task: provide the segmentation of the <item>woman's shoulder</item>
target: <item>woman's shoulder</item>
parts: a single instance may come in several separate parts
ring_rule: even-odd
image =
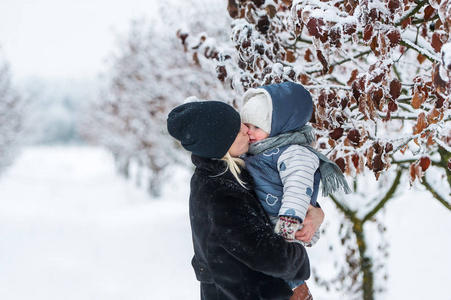
[[[196,170],[199,170],[204,172],[211,173],[215,174],[225,169],[226,165],[223,161],[219,159],[207,158],[202,157],[192,154],[191,159],[192,162],[196,168]]]
[[[245,193],[249,193],[251,189],[249,188],[250,182],[245,181],[245,187],[239,184],[239,183],[230,171],[227,171],[222,174],[215,176],[208,176],[205,183],[211,188],[214,189],[215,193],[223,195],[231,195]]]
[[[191,188],[195,187],[202,190],[201,194],[209,194],[213,198],[217,199],[217,198],[240,197],[244,197],[251,196],[252,189],[253,185],[253,179],[249,176],[243,176],[245,187],[241,186],[234,176],[229,170],[224,170],[220,173],[215,174],[201,170],[196,170],[193,179],[191,183]],[[248,170],[242,170],[242,174],[248,174]]]

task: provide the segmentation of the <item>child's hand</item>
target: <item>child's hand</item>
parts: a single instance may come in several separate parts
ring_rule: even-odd
[[[294,217],[284,216],[280,216],[275,228],[275,232],[280,235],[284,237],[287,241],[291,242],[295,241],[295,235],[298,231],[302,225],[300,223],[298,219]]]

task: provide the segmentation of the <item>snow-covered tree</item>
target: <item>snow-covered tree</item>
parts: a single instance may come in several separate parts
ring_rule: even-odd
[[[13,160],[18,153],[21,141],[22,125],[22,118],[24,107],[24,101],[12,86],[11,81],[11,76],[8,65],[2,52],[0,52],[0,175],[4,169],[11,164]]]
[[[352,276],[352,281],[344,280],[343,272],[336,277],[348,285],[348,292],[358,298],[373,299],[375,289],[373,285],[374,260],[367,248],[365,230],[383,206],[395,193],[401,182],[407,182],[419,189],[418,182],[430,191],[434,197],[450,210],[451,178],[451,118],[450,105],[451,83],[451,5],[450,1],[375,0],[337,1],[303,0],[229,0],[228,11],[233,19],[231,36],[235,49],[228,53],[220,43],[206,45],[211,49],[220,53],[218,61],[211,61],[216,67],[218,80],[230,80],[234,88],[240,93],[251,87],[287,81],[299,82],[312,92],[315,103],[314,115],[311,121],[317,132],[317,148],[338,164],[345,173],[354,179],[354,196],[336,194],[331,197],[339,209],[344,213],[352,238],[348,235],[343,239],[350,241],[347,274]],[[367,169],[379,180],[377,193],[368,189]],[[192,40],[193,51],[200,55],[199,46],[203,42]]]
[[[19,88],[21,94],[27,101],[26,117],[23,124],[26,134],[27,143],[34,144],[82,143],[82,141],[77,131],[78,121],[80,118],[83,105],[97,96],[97,92],[96,82],[92,80],[83,80],[67,79],[49,80],[32,78],[21,80]]]
[[[184,153],[167,133],[166,124],[167,115],[171,109],[180,104],[187,98],[194,95],[201,99],[216,99],[232,103],[236,96],[231,87],[216,80],[214,67],[208,64],[204,68],[202,61],[205,57],[196,58],[197,54],[193,57],[179,41],[185,38],[185,30],[196,33],[200,39],[208,33],[222,42],[229,37],[219,27],[230,28],[230,21],[224,6],[221,10],[217,6],[201,5],[194,1],[187,1],[182,4],[178,3],[165,2],[160,12],[161,20],[153,20],[149,25],[146,20],[134,21],[128,34],[119,44],[120,48],[111,61],[111,68],[108,74],[108,87],[86,115],[83,128],[83,135],[89,140],[105,146],[115,155],[118,166],[122,173],[128,174],[130,163],[136,163],[144,168],[150,194],[157,196],[164,176],[164,170]],[[204,7],[205,11],[202,15],[215,17],[214,27],[207,27],[198,21],[199,7]],[[212,57],[219,53],[205,52],[205,56]],[[211,14],[208,10],[216,10],[216,14]]]

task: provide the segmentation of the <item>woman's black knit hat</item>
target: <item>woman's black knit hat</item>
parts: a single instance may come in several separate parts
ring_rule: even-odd
[[[233,143],[239,132],[241,126],[240,115],[233,107],[225,103],[217,101],[203,101],[201,102],[192,102],[186,103],[175,108],[169,113],[167,121],[167,128],[170,135],[181,142],[182,146],[187,150],[198,156],[208,158],[223,158]]]

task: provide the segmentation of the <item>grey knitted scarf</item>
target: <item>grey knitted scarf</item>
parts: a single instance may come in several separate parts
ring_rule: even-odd
[[[342,187],[346,194],[351,193],[351,190],[340,168],[325,156],[310,146],[311,143],[316,140],[312,126],[305,125],[299,131],[284,133],[273,137],[267,138],[261,141],[251,144],[248,153],[252,155],[260,154],[275,148],[287,145],[292,145],[294,144],[304,146],[317,155],[320,161],[319,169],[320,169],[322,185],[322,195],[327,196]]]

